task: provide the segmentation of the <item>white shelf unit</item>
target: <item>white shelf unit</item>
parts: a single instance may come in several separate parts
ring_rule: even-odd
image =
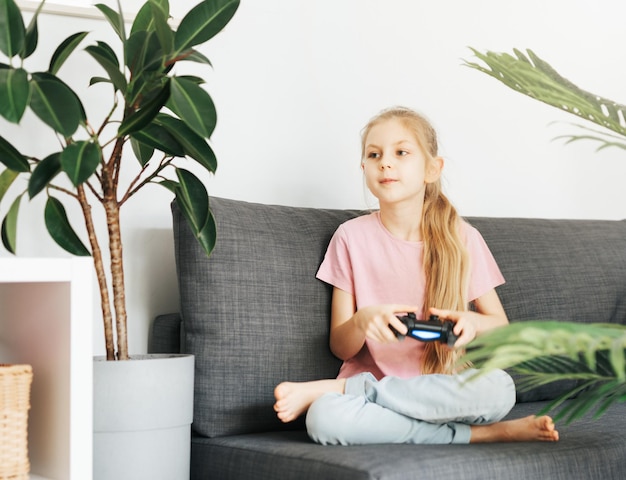
[[[31,391],[31,409],[29,413],[29,452],[32,480],[88,480],[92,478],[92,426],[93,422],[92,363],[93,278],[91,258],[0,258],[0,363],[27,363],[33,366],[33,381]]]

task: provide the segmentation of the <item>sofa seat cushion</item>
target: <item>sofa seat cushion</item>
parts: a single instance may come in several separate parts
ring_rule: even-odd
[[[321,479],[434,480],[448,479],[463,480],[525,480],[529,479],[578,480],[621,478],[626,470],[626,458],[623,453],[626,442],[626,405],[621,404],[614,407],[598,420],[587,418],[568,425],[559,425],[561,440],[555,443],[530,442],[465,445],[403,445],[323,446],[312,443],[303,431],[261,433],[215,438],[193,438],[192,443],[192,480],[215,478],[226,480],[248,480],[253,471],[255,480],[317,480]],[[507,419],[537,413],[546,404],[541,402],[517,404]]]

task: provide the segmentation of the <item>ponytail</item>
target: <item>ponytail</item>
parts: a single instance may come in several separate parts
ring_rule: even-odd
[[[432,306],[443,309],[461,311],[467,310],[467,286],[469,275],[469,257],[459,230],[461,219],[453,206],[441,191],[440,183],[427,184],[422,222],[423,256],[426,284],[424,302],[424,319],[428,313],[428,309]],[[451,373],[457,361],[459,353],[437,342],[430,342],[425,345],[422,373]]]

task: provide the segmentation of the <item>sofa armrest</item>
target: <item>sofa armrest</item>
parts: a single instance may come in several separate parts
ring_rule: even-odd
[[[148,353],[181,353],[182,323],[181,317],[179,313],[171,313],[157,316],[154,321],[150,332],[148,346]]]

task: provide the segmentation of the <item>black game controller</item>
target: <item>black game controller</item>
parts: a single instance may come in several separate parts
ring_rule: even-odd
[[[438,316],[434,315],[430,316],[429,320],[417,320],[415,313],[410,312],[405,316],[398,316],[397,318],[408,327],[408,333],[405,335],[424,342],[438,341],[444,343],[453,348],[458,338],[453,332],[454,323],[448,320],[441,322]],[[390,325],[399,340],[405,337]]]

